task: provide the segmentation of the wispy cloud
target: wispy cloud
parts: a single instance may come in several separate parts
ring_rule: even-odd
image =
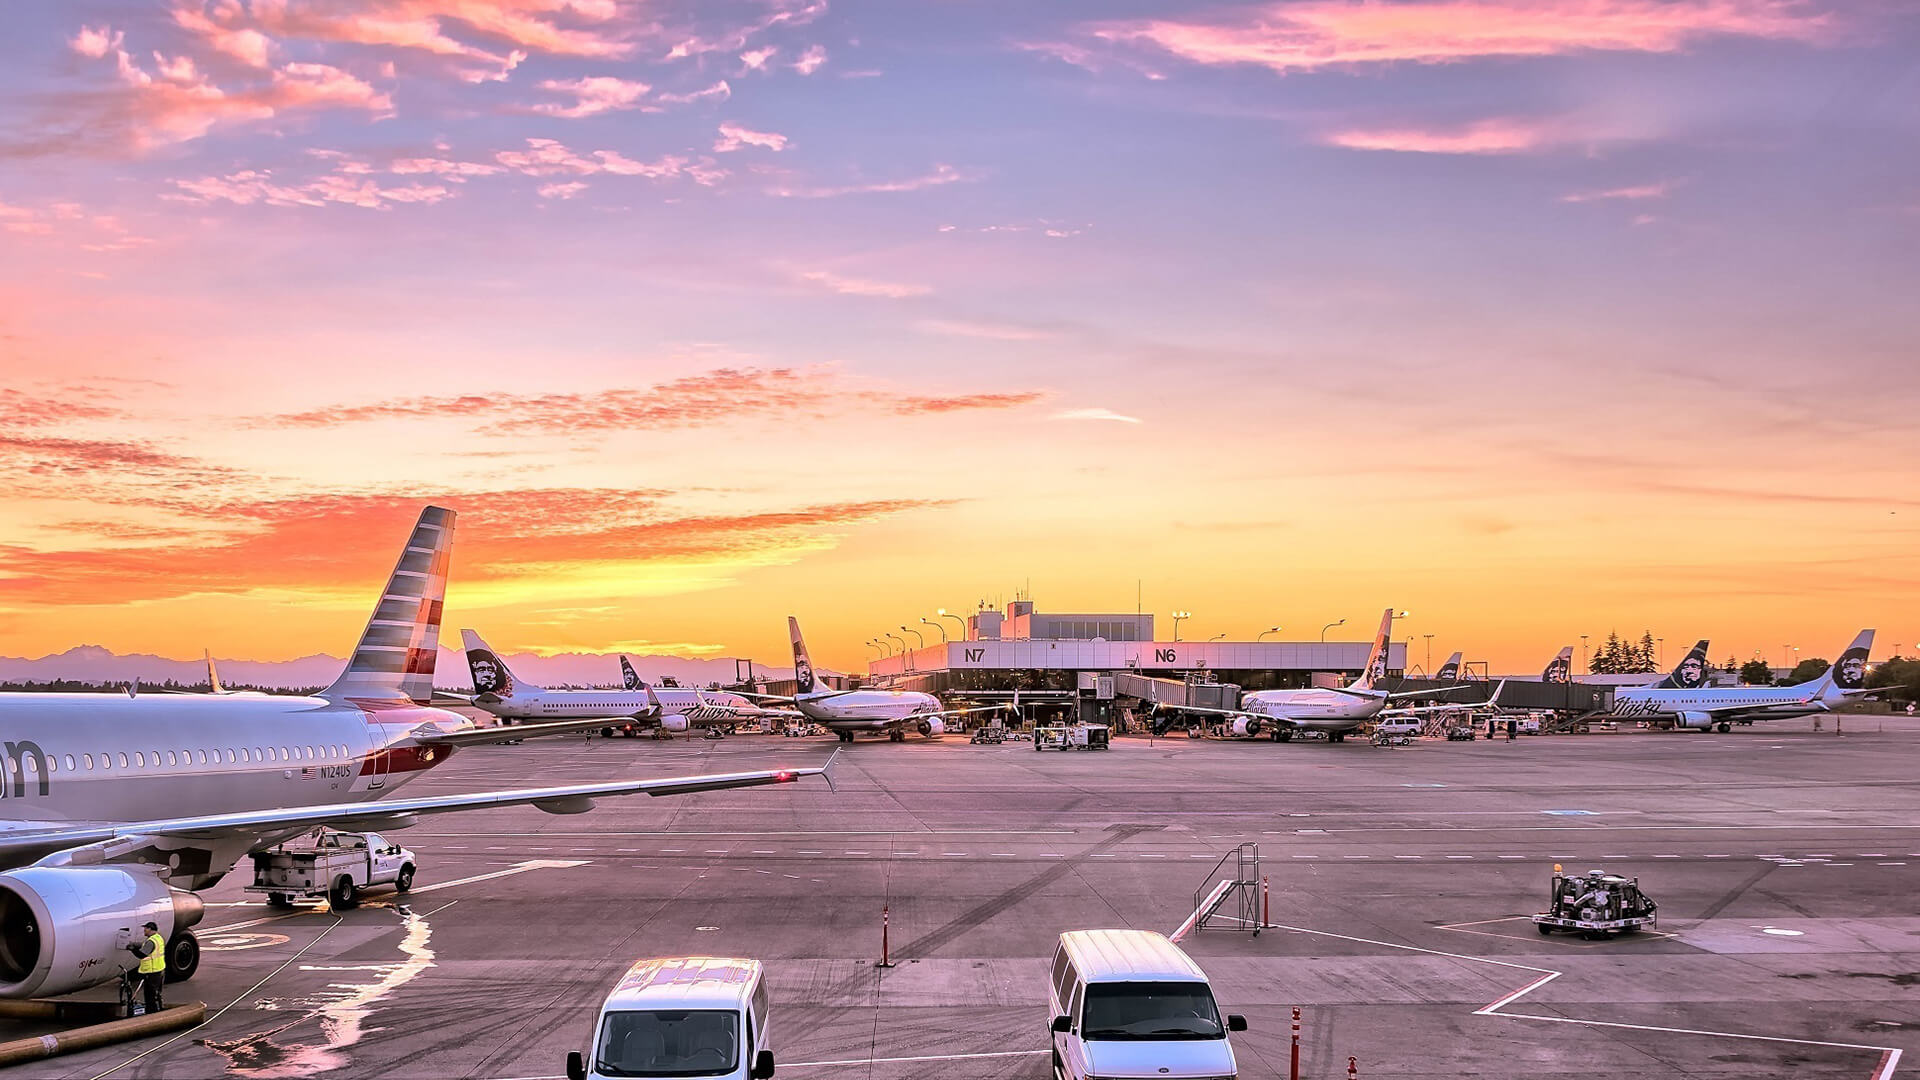
[[[1578,203],[1614,200],[1647,200],[1664,198],[1678,185],[1677,181],[1663,181],[1654,183],[1572,193],[1560,197],[1559,201],[1567,203]]]
[[[1116,21],[1085,27],[1091,37],[1113,44],[1148,46],[1201,65],[1260,65],[1279,72],[1391,62],[1441,63],[1492,57],[1554,56],[1589,51],[1675,52],[1712,35],[1816,41],[1829,33],[1832,17],[1798,0],[1582,0],[1576,3],[1542,3],[1537,0],[1416,0],[1393,3],[1308,0],[1300,3],[1265,3],[1219,10],[1213,18]]]
[[[651,88],[647,83],[605,76],[595,76],[568,80],[547,80],[540,83],[539,88],[546,91],[574,96],[574,102],[569,105],[542,103],[531,106],[530,111],[538,114],[564,118],[580,118],[612,111],[640,108],[642,98]]]
[[[930,286],[842,276],[825,270],[813,270],[798,273],[799,279],[845,295],[900,299],[929,295],[934,291]]]
[[[1564,143],[1563,128],[1555,122],[1515,118],[1491,118],[1456,127],[1433,128],[1399,126],[1379,128],[1355,128],[1328,132],[1320,138],[1323,143],[1348,149],[1438,154],[1510,154],[1530,151]]]
[[[281,183],[268,170],[245,170],[227,175],[173,180],[176,191],[171,197],[177,200],[202,203],[225,202],[241,205],[259,204],[282,207],[319,207],[335,204],[378,210],[390,209],[395,204],[435,203],[452,196],[452,189],[436,184],[411,183],[387,187],[367,177],[331,174],[299,183]]]
[[[558,199],[563,200],[570,199],[587,190],[588,185],[582,182],[574,181],[570,182],[558,182],[546,184],[538,188],[538,195],[543,199]]]
[[[854,194],[908,192],[960,182],[969,178],[953,167],[945,164],[938,164],[930,172],[898,180],[880,181],[833,186],[790,187],[782,186],[771,189],[770,194],[782,197],[805,198],[827,198]]]
[[[791,66],[798,73],[804,76],[813,74],[826,64],[827,58],[827,51],[823,46],[816,44],[807,49]]]
[[[1137,424],[1144,423],[1141,419],[1101,407],[1085,407],[1063,410],[1052,414],[1050,419],[1066,421],[1092,421]]]
[[[714,152],[723,153],[735,151],[748,147],[756,147],[778,152],[786,149],[789,141],[786,136],[777,133],[759,132],[732,123],[722,123],[718,129],[719,137],[713,145]]]

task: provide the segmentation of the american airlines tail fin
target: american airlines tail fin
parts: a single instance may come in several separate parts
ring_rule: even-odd
[[[621,655],[620,660],[623,675],[624,685],[627,690],[637,690],[646,689],[647,685],[637,674],[626,655]]]
[[[1361,690],[1368,690],[1385,675],[1389,651],[1389,639],[1393,617],[1393,609],[1388,607],[1385,611],[1365,668],[1361,677],[1350,689]]]
[[[789,627],[795,665],[796,689],[796,696],[811,694],[819,688],[796,617],[789,616]]]
[[[1437,681],[1452,681],[1460,678],[1460,670],[1464,653],[1457,651],[1430,677]]]
[[[476,695],[490,694],[502,699],[511,699],[517,690],[538,691],[543,688],[517,678],[494,650],[472,629],[462,629],[461,634]]]
[[[1562,649],[1543,671],[1541,680],[1546,683],[1566,683],[1571,681],[1573,646],[1569,645]]]
[[[1822,695],[1830,689],[1838,688],[1844,694],[1851,692],[1856,694],[1863,689],[1875,630],[1866,629],[1859,632],[1852,642],[1828,668],[1815,678],[1796,685]]]
[[[342,674],[319,695],[332,700],[430,701],[456,516],[451,510],[429,505],[422,510],[368,623]]]
[[[1711,675],[1712,667],[1708,659],[1709,639],[1701,639],[1683,658],[1673,671],[1657,683],[1652,684],[1655,689],[1696,689],[1706,685]]]

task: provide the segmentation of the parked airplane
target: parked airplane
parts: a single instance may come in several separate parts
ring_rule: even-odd
[[[1370,719],[1384,715],[1411,715],[1458,707],[1450,705],[1388,708],[1393,700],[1409,698],[1430,698],[1467,687],[1398,692],[1374,689],[1374,684],[1385,676],[1393,611],[1390,607],[1384,614],[1362,677],[1347,687],[1264,690],[1243,695],[1239,710],[1227,710],[1181,706],[1180,711],[1218,714],[1230,717],[1229,728],[1234,735],[1257,736],[1264,730],[1277,742],[1289,741],[1295,731],[1323,731],[1331,742],[1339,742]]]
[[[789,616],[790,636],[795,659],[796,693],[791,699],[757,695],[791,702],[807,719],[833,731],[842,742],[851,742],[859,732],[885,733],[892,742],[903,742],[910,727],[924,737],[936,738],[944,733],[944,717],[1005,710],[1005,706],[945,709],[934,695],[920,692],[872,689],[835,691],[816,678],[796,618]]]
[[[1708,656],[1710,643],[1709,639],[1700,639],[1669,674],[1650,686],[1659,689],[1697,689],[1707,686],[1713,669]]]
[[[551,813],[584,813],[601,797],[643,794],[655,796],[791,782],[824,769],[777,769],[675,778],[637,779],[402,799],[383,798],[465,746],[518,738],[526,728],[477,728],[463,716],[419,704],[430,698],[455,513],[429,506],[422,512],[341,676],[316,696],[41,693],[0,694],[6,769],[0,776],[0,868],[0,998],[58,996],[118,979],[124,955],[119,934],[152,919],[166,936],[169,979],[186,979],[198,968],[199,946],[190,929],[204,914],[198,891],[219,882],[243,856],[320,826],[383,831],[415,824],[421,815],[529,804]]]
[[[1431,676],[1434,681],[1452,681],[1460,678],[1460,672],[1464,653],[1457,651]]]
[[[618,728],[630,734],[640,729],[657,727],[668,732],[685,732],[691,727],[730,726],[758,715],[761,710],[741,696],[728,692],[704,693],[694,689],[671,687],[656,688],[651,697],[643,681],[637,689],[609,690],[553,690],[537,686],[513,674],[505,662],[471,629],[461,630],[475,692],[472,705],[506,721],[604,718],[608,735]],[[632,673],[623,656],[622,663]]]
[[[1747,723],[1756,720],[1790,718],[1826,712],[1852,698],[1873,695],[1881,690],[1863,688],[1875,630],[1867,629],[1860,632],[1839,658],[1817,677],[1797,684],[1771,687],[1689,688],[1643,687],[1622,689],[1616,693],[1610,715],[1632,719],[1672,718],[1678,727],[1727,733],[1734,722]]]
[[[694,708],[685,714],[695,723],[729,724],[750,720],[764,719],[786,721],[805,718],[797,711],[784,709],[767,709],[748,702],[737,694],[709,691],[703,692],[696,688],[693,692]],[[637,673],[627,656],[621,654],[620,659],[625,687],[631,691],[645,691],[649,686]]]

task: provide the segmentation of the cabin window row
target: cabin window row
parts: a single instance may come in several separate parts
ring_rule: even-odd
[[[222,750],[140,751],[45,755],[45,767],[48,774],[100,770],[193,767],[197,765],[241,764],[323,760],[348,760],[352,756],[348,746],[341,745],[229,748]],[[4,758],[5,774],[38,775],[40,758],[32,754],[17,758],[9,755]]]

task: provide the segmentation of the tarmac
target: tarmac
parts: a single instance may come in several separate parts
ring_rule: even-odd
[[[1246,1014],[1252,1030],[1233,1036],[1243,1078],[1288,1076],[1291,1009],[1301,1008],[1301,1076],[1374,1077],[1888,1077],[1920,1068],[1920,721],[1849,717],[1844,736],[1795,720],[1719,734],[1633,732],[1405,746],[1124,738],[1103,754],[970,745],[963,736],[894,744],[865,738],[839,755],[834,782],[603,803],[593,814],[555,817],[527,808],[434,817],[392,837],[419,853],[419,881],[407,897],[375,892],[357,910],[273,912],[242,892],[244,869],[208,892],[200,974],[170,992],[208,1001],[210,1021],[189,1033],[21,1066],[32,1077],[558,1078],[568,1051],[587,1047],[599,1001],[634,958],[695,953],[755,957],[767,963],[774,1004],[770,1034],[781,1078],[1047,1078],[1046,967],[1058,932],[1088,927],[1181,928],[1236,844],[1258,844],[1273,928],[1191,930],[1181,942],[1211,976],[1223,1010]],[[467,750],[402,789],[408,795],[821,763],[837,745],[831,737],[737,736],[722,740],[553,739]],[[1635,876],[1660,905],[1658,932],[1602,941],[1539,936],[1526,916],[1543,907],[1553,863]],[[883,910],[893,968],[880,968]]]

